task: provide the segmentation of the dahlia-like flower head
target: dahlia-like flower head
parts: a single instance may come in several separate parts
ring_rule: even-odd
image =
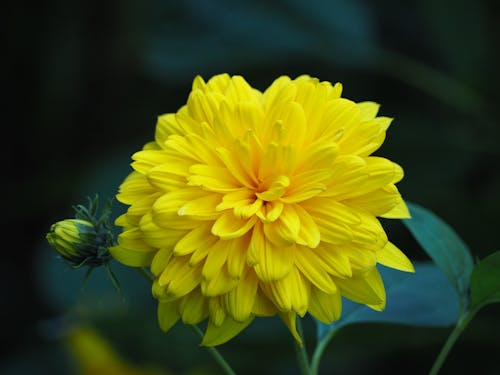
[[[386,300],[383,282],[376,267],[377,263],[404,271],[414,271],[411,263],[401,251],[389,241],[377,217],[406,219],[410,215],[395,184],[403,178],[403,169],[386,158],[369,156],[381,146],[391,119],[377,116],[379,105],[372,102],[357,103],[341,97],[342,86],[306,76],[295,78],[279,77],[264,93],[254,89],[241,77],[222,74],[205,81],[200,77],[195,78],[187,103],[175,114],[170,113],[158,117],[155,140],[133,155],[133,171],[121,185],[117,200],[131,206],[115,223],[124,228],[118,239],[119,245],[109,250],[123,264],[136,267],[149,266],[155,279],[152,288],[153,295],[159,300],[158,317],[161,328],[166,332],[180,319],[186,324],[196,324],[209,319],[202,344],[210,346],[226,342],[242,330],[257,316],[279,315],[299,342],[295,319],[308,313],[323,323],[331,323],[341,316],[341,296],[382,311]]]

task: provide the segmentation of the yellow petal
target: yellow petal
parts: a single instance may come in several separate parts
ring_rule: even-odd
[[[228,272],[226,266],[224,266],[210,279],[202,280],[201,285],[201,289],[203,294],[208,297],[212,297],[226,294],[236,287],[238,284],[238,280],[232,277]]]
[[[131,204],[135,201],[145,196],[148,196],[155,193],[155,189],[150,185],[146,177],[142,174],[138,172],[134,171],[129,174],[121,185],[120,184],[119,192],[116,197],[118,201],[127,204]]]
[[[217,147],[216,150],[217,155],[224,164],[233,179],[238,182],[235,184],[240,187],[244,186],[248,188],[252,188],[253,183],[252,175],[243,168],[239,160],[234,158],[234,154],[227,149],[223,147]]]
[[[281,199],[282,202],[287,203],[298,203],[310,199],[319,194],[327,189],[326,183],[331,175],[330,170],[319,170],[315,169],[295,176],[293,180],[293,186],[287,189],[286,194]]]
[[[300,223],[300,219],[292,205],[285,205],[281,214],[278,220],[270,223],[264,223],[263,227],[266,238],[276,246],[289,246],[299,241]]]
[[[391,242],[387,242],[386,246],[383,249],[376,253],[377,262],[385,266],[407,272],[415,272],[414,268],[410,260],[393,244]]]
[[[319,141],[312,142],[303,152],[300,156],[300,159],[297,163],[296,174],[307,172],[311,170],[311,166],[313,166],[315,171],[316,169],[325,170],[330,170],[338,154],[338,146],[336,142],[326,142],[322,140],[317,140]]]
[[[226,73],[222,73],[224,74],[219,74],[212,77],[206,84],[206,91],[210,91],[225,94],[228,86],[231,80],[231,77]]]
[[[227,267],[228,271],[232,278],[239,279],[242,275],[246,267],[247,251],[245,250],[249,248],[250,236],[247,234],[246,236],[231,240],[228,244]]]
[[[347,133],[356,127],[360,121],[360,110],[354,102],[344,98],[341,98],[330,101],[329,103],[322,121],[323,132],[318,136],[327,140],[335,140],[340,132]]]
[[[121,246],[115,246],[110,248],[109,249],[111,255],[119,262],[128,266],[135,267],[144,267],[149,265],[155,253],[155,250],[142,251],[138,249],[131,249],[125,248]]]
[[[214,326],[218,327],[222,325],[225,320],[227,315],[226,311],[223,307],[223,303],[222,300],[223,296],[213,297],[209,298],[209,320]]]
[[[401,197],[399,192],[395,185],[390,184],[382,188],[369,193],[348,199],[343,201],[345,205],[361,210],[365,210],[367,211],[375,216],[383,216],[390,213],[401,201]]]
[[[202,274],[204,279],[209,280],[213,279],[217,274],[221,272],[221,269],[226,262],[229,250],[228,242],[223,240],[218,240],[209,248],[207,256],[204,263],[203,268]]]
[[[325,103],[328,99],[328,88],[324,85],[317,85],[310,81],[308,82],[301,82],[298,86],[297,94],[295,100],[300,103],[304,111],[307,120],[308,128],[308,133],[304,136],[308,142],[316,136],[322,118],[326,109]]]
[[[235,321],[244,322],[248,320],[252,314],[252,309],[254,306],[256,298],[258,286],[258,279],[254,272],[249,270],[244,277],[238,284],[237,286],[224,296],[224,304],[228,313]]]
[[[264,203],[261,199],[257,199],[252,202],[251,201],[246,205],[242,205],[234,208],[233,212],[236,217],[244,219],[247,219],[254,215],[261,210],[262,207]]]
[[[256,90],[251,87],[242,76],[235,75],[231,77],[231,79],[225,91],[225,95],[226,99],[230,102],[235,103],[243,101],[255,101],[259,98],[261,94]]]
[[[347,205],[339,202],[335,199],[324,197],[319,197],[317,198],[311,199],[301,205],[313,218],[315,220],[320,218],[328,220],[331,220],[351,226],[352,225],[359,225],[361,222],[360,214]]]
[[[257,220],[257,217],[252,217],[248,219],[242,219],[238,218],[231,212],[223,212],[215,222],[212,228],[212,234],[216,235],[225,240],[232,239],[243,236],[246,233],[253,227]]]
[[[166,192],[178,189],[184,187],[186,184],[186,177],[189,173],[188,171],[191,163],[186,162],[184,163],[176,163],[176,169],[173,169],[171,164],[164,164],[156,166],[150,169],[147,173],[147,180],[151,185],[160,190]]]
[[[206,346],[214,346],[222,344],[226,342],[235,336],[248,326],[253,320],[253,316],[244,322],[238,322],[230,317],[226,317],[223,323],[219,326],[214,325],[210,320],[205,333],[201,345]]]
[[[339,154],[349,154],[367,156],[379,148],[385,139],[385,129],[379,121],[373,120],[362,122],[354,129],[339,140]]]
[[[217,205],[216,210],[221,211],[228,209],[232,209],[238,207],[244,206],[252,203],[255,199],[255,193],[249,189],[243,188],[238,190],[224,194],[222,198],[222,202]]]
[[[269,298],[264,295],[262,291],[258,289],[252,309],[252,313],[256,316],[271,316],[275,315],[277,310],[275,305],[269,300]]]
[[[255,264],[254,269],[260,280],[267,282],[281,279],[289,273],[293,265],[294,260],[295,246],[276,246],[265,239],[255,239],[255,237],[259,237],[263,235],[256,230],[255,229],[249,247],[249,257],[251,257],[252,264]]]
[[[306,278],[319,289],[327,293],[334,294],[337,290],[337,288],[331,277],[321,266],[320,262],[311,249],[302,247],[302,248],[297,249],[295,256],[295,263],[297,267]]]
[[[173,250],[174,254],[177,256],[190,254],[198,248],[201,247],[210,247],[217,239],[217,237],[213,236],[210,231],[211,227],[211,223],[203,223],[198,227],[190,231],[183,237],[178,241]]]
[[[309,309],[310,314],[323,323],[330,324],[339,319],[341,315],[342,305],[341,297],[340,292],[335,293],[331,294],[326,293],[316,288],[312,288]]]
[[[380,106],[378,103],[367,101],[363,102],[361,102],[357,103],[357,105],[360,110],[360,114],[361,120],[365,121],[374,119],[376,116],[379,110]]]
[[[411,216],[406,204],[405,203],[401,198],[399,202],[399,203],[388,212],[387,212],[379,216],[386,218],[399,218],[406,219],[411,218]]]
[[[131,165],[136,171],[142,174],[146,174],[150,169],[158,165],[165,163],[165,159],[167,155],[166,151],[156,150],[144,150],[135,153],[132,156],[133,160],[135,160]]]
[[[206,299],[201,293],[199,289],[197,289],[185,296],[181,299],[178,305],[178,310],[181,316],[182,322],[185,324],[198,324],[208,316],[208,304]]]
[[[166,228],[162,228],[155,224],[151,213],[147,213],[149,214],[144,215],[139,223],[139,227],[143,235],[144,241],[149,245],[156,248],[162,248],[171,249],[187,232],[186,230],[182,230]]]
[[[158,115],[155,133],[155,140],[158,145],[162,148],[164,147],[164,143],[170,134],[180,134],[181,129],[175,120],[175,114],[169,113],[159,116]]]
[[[397,182],[404,176],[400,166],[386,159],[379,157],[368,157],[364,159],[366,166],[357,169],[336,171],[333,178],[326,191],[320,194],[322,196],[330,196],[334,197],[338,200],[343,200],[348,199],[369,193],[377,190],[389,184]]]
[[[300,346],[304,345],[303,344],[300,336],[297,331],[296,325],[297,315],[295,312],[288,312],[284,313],[279,313],[280,317],[292,334]]]
[[[321,237],[321,241],[333,244],[343,244],[351,241],[353,237],[353,232],[349,226],[343,223],[333,221],[332,218],[324,218],[320,216],[311,215],[318,228],[320,232]]]
[[[241,188],[241,186],[238,182],[225,167],[204,165],[202,164],[198,164],[191,166],[189,170],[191,174],[188,178],[188,186],[198,186],[206,190],[222,193],[232,192]]]
[[[161,302],[161,300],[158,304],[158,308],[157,313],[159,325],[162,330],[166,332],[171,329],[180,318],[177,307],[177,302]]]
[[[185,188],[185,189],[170,192],[157,199],[153,206],[152,213],[153,222],[160,227],[169,229],[186,230],[195,228],[199,225],[199,221],[186,217],[178,216],[178,210],[189,201],[197,199],[201,197],[206,196],[206,192],[196,189]]]
[[[121,233],[118,237],[118,241],[119,245],[109,248],[111,255],[120,262],[126,265],[134,267],[140,267],[149,266],[157,250],[154,248],[146,244],[142,239],[142,233],[137,229],[133,229]]]
[[[386,298],[384,286],[378,270],[374,267],[373,269],[364,275],[358,277],[354,277],[350,279],[335,279],[335,282],[338,286],[341,292],[341,295],[361,304],[365,304],[377,310],[384,310]]]
[[[366,272],[366,271],[371,269],[376,266],[377,258],[376,253],[372,249],[363,247],[359,245],[351,244],[343,245],[339,250],[349,259],[350,267],[352,271],[355,275]]]
[[[291,302],[292,310],[298,314],[302,317],[306,314],[309,305],[310,299],[310,291],[311,287],[310,283],[299,271],[296,267],[293,267],[288,278],[291,285],[291,289],[293,292],[291,295]]]
[[[287,106],[283,108],[286,111],[280,117],[283,123],[285,129],[285,133],[282,141],[286,144],[292,144],[299,148],[302,146],[307,129],[306,119],[304,111],[301,105],[295,102],[290,102]]]
[[[190,94],[188,98],[187,106],[190,114],[196,121],[202,122],[213,123],[214,114],[218,109],[220,99],[215,98],[218,94],[220,98],[224,97],[219,94],[205,93],[201,90],[195,89]]]
[[[265,201],[272,201],[277,199],[283,195],[287,188],[290,184],[290,180],[288,176],[280,175],[272,177],[274,178],[268,180],[270,181],[268,186],[265,191],[254,193],[257,197]]]
[[[138,225],[141,218],[151,210],[152,206],[159,197],[162,194],[158,192],[153,194],[144,196],[134,201],[127,211],[127,221],[131,224]]]
[[[297,214],[300,219],[300,227],[299,231],[298,236],[303,244],[311,248],[314,248],[318,246],[320,242],[321,236],[319,229],[315,222],[308,212],[299,205],[293,205],[294,208]]]
[[[284,208],[284,204],[278,201],[273,201],[271,202],[267,202],[263,205],[261,205],[260,210],[256,212],[257,217],[264,223],[268,223],[273,222],[277,220],[281,214]]]
[[[167,287],[165,290],[168,295],[179,297],[186,295],[199,285],[201,280],[201,267],[193,266],[195,267],[189,265],[189,256],[182,257],[173,257],[169,262],[160,276],[158,280],[159,285]]]
[[[297,91],[295,85],[291,84],[291,79],[286,76],[281,76],[272,83],[265,91],[263,95],[264,109],[268,111],[275,107],[279,102],[283,101],[287,102],[292,101],[295,97]]]
[[[287,312],[292,310],[292,294],[296,292],[292,288],[294,284],[290,279],[292,276],[291,272],[282,279],[266,283],[260,283],[261,289],[267,297],[279,311],[283,312]]]
[[[157,277],[163,272],[169,261],[172,255],[172,250],[170,249],[160,249],[156,254],[152,260],[150,270],[153,275]]]
[[[204,260],[207,256],[211,248],[211,246],[200,246],[191,254],[191,258],[190,258],[189,263],[192,267]]]
[[[339,247],[324,243],[317,247],[314,252],[318,259],[321,263],[323,268],[330,274],[337,277],[344,278],[350,278],[352,275],[351,265],[347,256],[348,255],[343,254],[342,247]]]

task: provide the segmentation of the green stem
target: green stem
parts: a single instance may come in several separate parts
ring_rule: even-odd
[[[461,317],[442,348],[431,369],[428,375],[437,375],[449,353],[455,343],[460,335],[464,330],[467,326],[477,310],[472,310],[474,311],[469,311]]]
[[[155,281],[154,280],[154,276],[146,269],[142,267],[138,267],[140,268],[137,268],[138,272],[146,279],[151,282]]]
[[[110,279],[115,289],[120,297],[123,298],[123,293],[118,279],[112,270],[109,264],[110,263],[106,263],[105,265],[104,263],[104,267],[108,276]],[[90,267],[89,272],[91,269]]]
[[[309,366],[309,362],[304,338],[300,317],[297,320],[297,330],[302,342],[301,346],[294,338],[294,346],[301,374],[304,375],[311,375],[311,371]]]
[[[237,375],[234,371],[215,347],[206,347],[206,349],[213,358],[219,365],[223,370],[226,375]],[[144,268],[140,267],[141,268],[136,268],[139,273],[144,277],[151,282],[155,281],[154,280],[154,276]],[[194,332],[201,338],[203,338],[203,332],[195,325],[190,325]]]
[[[321,358],[326,348],[330,342],[336,330],[332,330],[327,336],[319,340],[316,347],[314,352],[313,355],[311,363],[311,373],[312,375],[316,375],[318,374]]]
[[[234,371],[215,347],[205,347],[205,348],[213,358],[219,365],[223,370],[225,374],[230,375],[237,375]],[[203,338],[203,332],[195,325],[191,325],[191,327],[196,334],[201,338]]]

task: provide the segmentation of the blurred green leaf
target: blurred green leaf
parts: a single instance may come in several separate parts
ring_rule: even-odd
[[[164,11],[157,11],[150,35],[149,49],[146,63],[151,73],[156,77],[184,82],[197,74],[207,75],[223,71],[232,72],[274,60],[284,60],[294,57],[307,56],[309,60],[325,59],[336,64],[350,67],[354,64],[366,66],[373,57],[375,42],[375,22],[368,6],[359,0],[340,0],[328,1],[314,0],[307,2],[297,0],[280,3],[244,1],[232,2],[230,6],[222,0],[180,2],[175,8],[175,17],[171,18],[172,6],[169,2],[159,2],[158,7]]]
[[[379,265],[379,270],[384,281],[387,302],[385,310],[381,312],[375,311],[366,306],[344,299],[343,303],[342,314],[339,320],[329,325],[317,321],[317,332],[319,340],[329,339],[329,334],[344,326],[355,323],[372,322],[403,324],[417,326],[448,326],[457,322],[459,311],[459,303],[458,296],[453,287],[440,269],[431,263],[420,263],[414,262],[416,272],[412,274],[406,273],[385,267]]]
[[[470,287],[471,291],[471,309],[478,309],[485,305],[496,302],[500,302],[500,251],[498,251],[485,258],[477,264],[475,266],[471,275]]]
[[[458,292],[461,300],[461,308],[466,308],[468,304],[469,284],[470,277],[473,267],[473,263],[469,248],[452,228],[446,223],[430,211],[415,204],[408,204],[412,218],[402,221],[404,223],[422,247],[444,273]]]
[[[417,7],[420,8],[421,14],[426,25],[426,30],[429,34],[428,43],[435,51],[438,56],[442,56],[450,68],[452,75],[470,84],[478,82],[487,73],[482,69],[477,68],[483,64],[488,47],[487,10],[486,2],[480,1],[456,0],[443,0],[439,1],[429,0],[416,2]]]

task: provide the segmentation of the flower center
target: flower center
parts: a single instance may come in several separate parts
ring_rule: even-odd
[[[260,199],[264,201],[274,201],[280,198],[285,192],[287,188],[290,184],[290,177],[283,175],[269,177],[260,182],[256,190],[255,195]]]

